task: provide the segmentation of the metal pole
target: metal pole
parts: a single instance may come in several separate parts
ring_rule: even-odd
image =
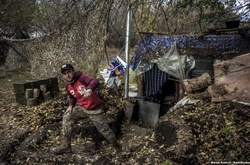
[[[131,6],[129,6],[128,9],[126,23],[126,27],[125,44],[125,49],[126,61],[127,65],[125,75],[125,85],[124,98],[128,99],[129,83],[129,62],[130,46],[130,33],[132,17],[132,13]]]

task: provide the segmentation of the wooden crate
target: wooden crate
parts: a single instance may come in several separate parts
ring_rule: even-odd
[[[59,90],[58,81],[57,77],[43,77],[45,78],[34,79],[26,80],[26,82],[17,82],[13,84],[16,100],[16,102],[22,105],[27,105],[27,101],[25,97],[25,95],[26,89],[30,88],[31,89],[36,89],[34,88],[40,89],[40,85],[46,85],[47,91],[49,91],[51,93],[52,97],[54,97],[59,94]],[[38,100],[40,103],[42,100],[42,98],[39,97]]]

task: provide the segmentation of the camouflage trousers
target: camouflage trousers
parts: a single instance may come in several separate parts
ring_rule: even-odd
[[[72,133],[72,130],[74,125],[78,120],[83,119],[87,117],[89,117],[92,122],[97,129],[105,138],[108,142],[112,144],[116,142],[116,137],[114,133],[110,128],[107,122],[108,121],[103,110],[101,108],[93,110],[87,110],[82,107],[78,106],[75,106],[72,112],[67,114],[63,116],[63,121],[62,125],[63,131],[63,135],[70,138]]]

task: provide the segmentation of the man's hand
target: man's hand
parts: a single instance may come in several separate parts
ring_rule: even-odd
[[[84,98],[87,98],[93,93],[91,89],[87,89],[84,94]]]
[[[64,115],[66,115],[68,113],[72,113],[73,109],[72,105],[71,107],[70,105],[65,112]]]
[[[77,89],[78,92],[82,95],[84,95],[85,91],[86,93],[86,88],[82,86],[79,86]]]

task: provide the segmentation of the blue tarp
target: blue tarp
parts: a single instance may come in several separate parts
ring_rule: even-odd
[[[156,52],[163,49],[170,49],[176,40],[178,51],[186,55],[200,55],[198,54],[206,55],[210,55],[215,56],[221,54],[228,54],[232,53],[237,54],[241,54],[249,52],[249,41],[243,37],[239,35],[206,35],[201,37],[195,33],[191,35],[166,36],[148,36],[143,38],[139,41],[133,57],[130,62],[130,68],[134,71],[137,67],[139,62],[144,59],[147,52]]]

